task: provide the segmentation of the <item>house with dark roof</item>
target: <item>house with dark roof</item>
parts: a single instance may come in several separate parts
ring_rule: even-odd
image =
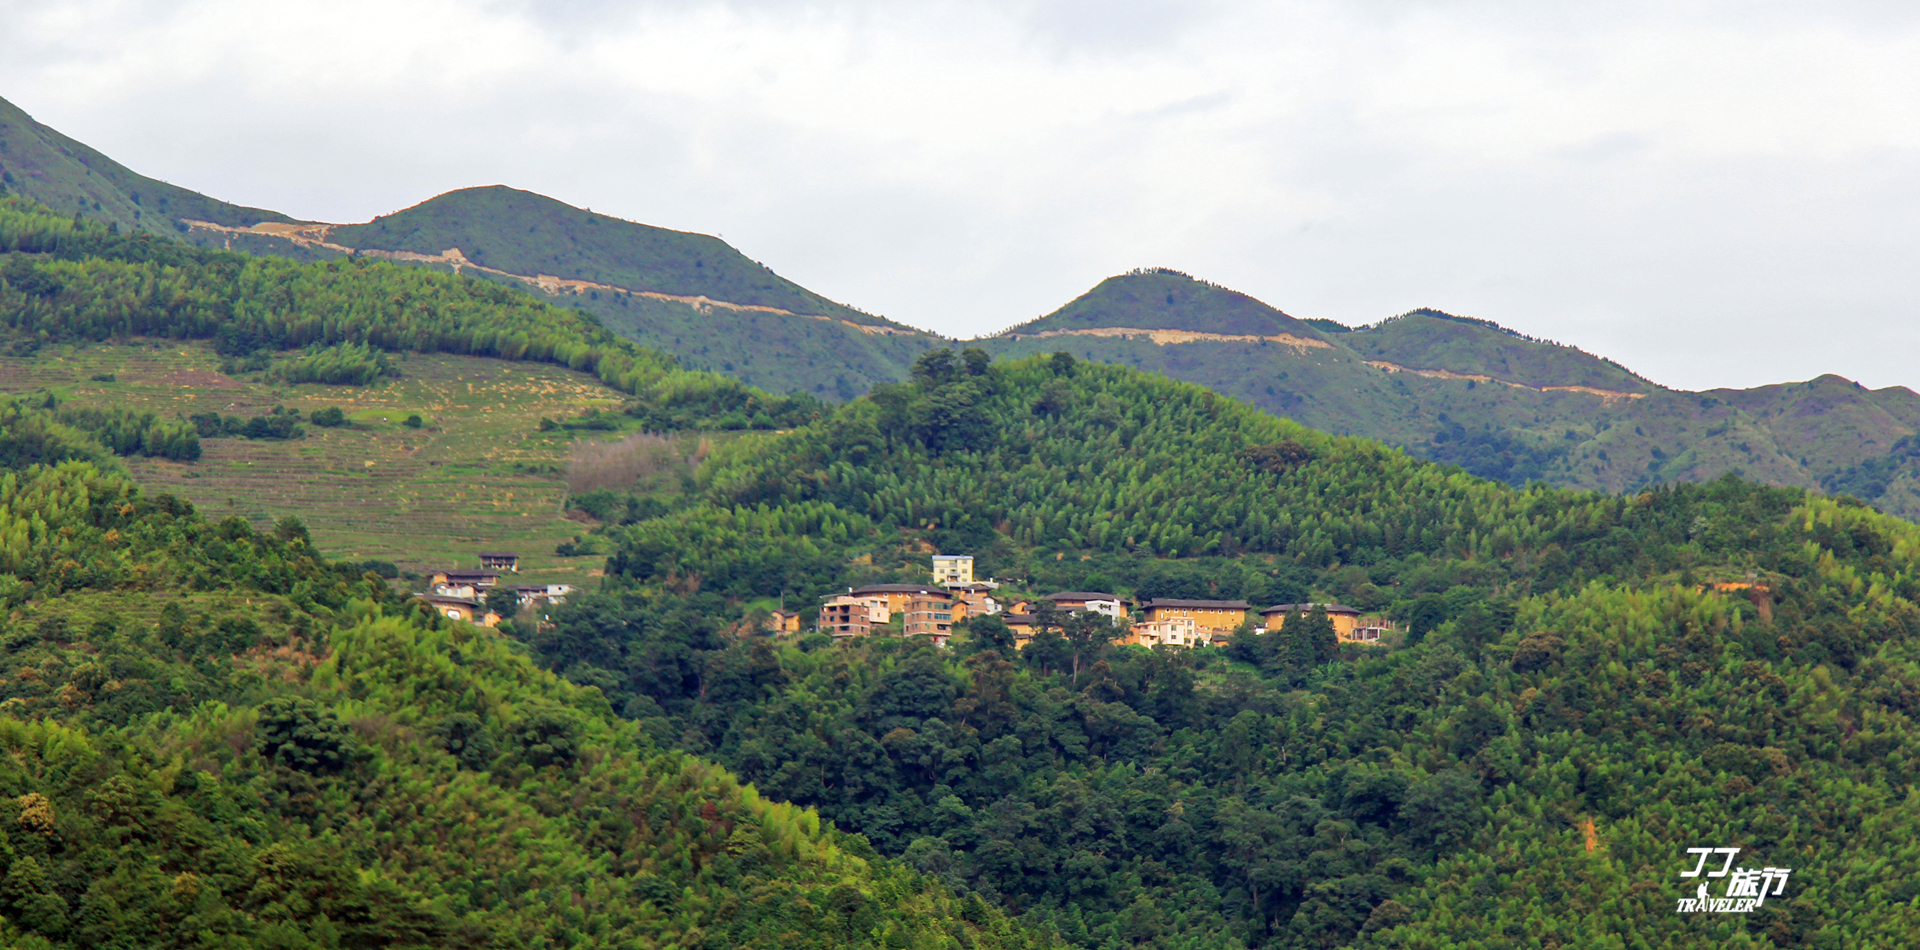
[[[435,571],[430,577],[430,591],[437,594],[478,599],[484,597],[484,593],[498,584],[499,572],[490,570],[466,571],[468,570],[449,570]]]
[[[482,602],[471,598],[432,593],[417,595],[419,599],[429,604],[434,611],[450,619],[491,627],[495,626],[502,618],[497,614],[487,609]]]
[[[491,551],[483,551],[478,553],[481,568],[518,573],[518,554],[513,552]]]
[[[1335,603],[1296,603],[1275,605],[1261,611],[1266,631],[1276,631],[1282,628],[1289,616],[1309,614],[1317,610],[1323,610],[1331,623],[1337,639],[1342,641],[1371,643],[1379,640],[1382,633],[1394,629],[1394,624],[1384,617],[1364,616],[1355,608]]]
[[[1117,620],[1126,620],[1128,601],[1115,595],[1103,592],[1067,591],[1046,595],[1043,599],[1052,603],[1061,610],[1067,612],[1091,612],[1103,614]]]
[[[1142,604],[1145,622],[1161,623],[1178,619],[1189,619],[1205,633],[1209,632],[1218,636],[1228,634],[1246,621],[1252,608],[1245,600],[1213,600],[1159,598],[1149,600]]]

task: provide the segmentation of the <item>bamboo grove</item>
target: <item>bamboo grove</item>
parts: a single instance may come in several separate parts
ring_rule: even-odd
[[[292,518],[263,533],[234,518],[214,525],[171,496],[146,497],[117,472],[75,460],[10,468],[0,482],[0,749],[0,944],[31,950],[73,947],[663,947],[740,946],[1037,947],[976,897],[962,898],[822,824],[816,813],[766,800],[713,764],[658,749],[641,729],[612,715],[600,693],[540,671],[509,641],[399,602],[379,578],[323,561]]]
[[[1363,441],[1322,435],[1167,379],[1055,357],[998,365],[931,353],[906,385],[882,389],[795,433],[734,443],[698,473],[704,494],[677,510],[604,531],[619,544],[607,593],[571,606],[530,642],[548,668],[595,686],[657,740],[721,761],[770,795],[813,807],[897,859],[1079,946],[1098,947],[1825,947],[1874,946],[1920,930],[1907,868],[1920,826],[1911,759],[1920,705],[1919,529],[1854,502],[1729,480],[1620,497],[1489,483]],[[733,620],[752,604],[829,593],[855,582],[923,580],[926,541],[1029,589],[1114,589],[1119,593],[1341,601],[1396,617],[1404,640],[1392,649],[1312,641],[1305,624],[1184,653],[1102,645],[1099,632],[1042,633],[1018,653],[989,619],[944,652],[887,636],[849,644],[742,637]],[[1723,846],[1795,871],[1788,894],[1747,915],[1676,914],[1688,848]]]

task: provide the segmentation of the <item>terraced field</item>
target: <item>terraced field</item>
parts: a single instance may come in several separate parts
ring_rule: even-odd
[[[537,432],[541,417],[565,419],[590,407],[616,407],[621,396],[585,375],[549,365],[412,353],[400,364],[405,377],[376,386],[272,385],[218,373],[219,358],[205,345],[164,342],[44,348],[32,357],[0,357],[0,391],[52,390],[76,404],[116,405],[157,411],[168,417],[210,412],[249,417],[285,404],[303,413],[338,405],[354,422],[352,429],[306,426],[307,438],[282,442],[228,438],[203,440],[204,458],[191,464],[135,457],[125,461],[143,485],[190,499],[211,517],[238,515],[263,526],[287,514],[299,515],[326,554],[341,559],[381,559],[413,572],[448,566],[476,567],[478,550],[510,549],[522,554],[522,581],[582,583],[599,573],[603,557],[558,557],[553,550],[584,527],[564,517],[566,459],[576,436],[563,431]],[[400,424],[416,412],[427,422],[418,430]]]

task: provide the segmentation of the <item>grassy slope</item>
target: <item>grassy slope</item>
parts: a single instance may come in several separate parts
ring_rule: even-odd
[[[1818,488],[1863,462],[1882,457],[1901,438],[1920,430],[1920,397],[1900,387],[1871,392],[1838,377],[1738,391],[1687,392],[1664,389],[1613,363],[1570,347],[1526,339],[1491,325],[1422,310],[1348,333],[1306,331],[1333,344],[1332,349],[1214,341],[1160,345],[1145,340],[1033,335],[1048,330],[1106,327],[1165,328],[1232,334],[1292,332],[1305,325],[1255,300],[1169,271],[1112,277],[1059,311],[979,343],[1000,355],[1021,356],[1063,348],[1085,358],[1151,370],[1203,385],[1323,430],[1381,439],[1427,457],[1459,462],[1490,477],[1539,478],[1576,487],[1620,491],[1662,481],[1704,481],[1727,472],[1770,483]],[[1906,517],[1920,516],[1920,464],[1908,464],[1885,491],[1867,499]],[[1387,372],[1368,365],[1368,360],[1523,384],[1519,386]],[[1485,441],[1466,449],[1437,442],[1438,432],[1456,425]],[[1577,386],[1642,395],[1636,399],[1604,399],[1587,393],[1538,391],[1544,386]],[[1483,458],[1502,452],[1531,456],[1535,462],[1501,471]]]
[[[1147,329],[1173,329],[1235,335],[1274,335],[1286,333],[1315,340],[1323,335],[1312,327],[1252,297],[1172,271],[1152,270],[1108,278],[1085,294],[1052,313],[1007,331],[1020,334],[1108,327],[1131,327]]]
[[[283,442],[230,439],[203,440],[204,458],[191,464],[137,457],[123,460],[143,487],[187,497],[213,518],[239,515],[261,525],[291,513],[306,522],[320,548],[332,558],[389,560],[410,571],[458,564],[472,568],[478,549],[510,549],[522,554],[525,581],[584,582],[599,569],[601,557],[556,557],[554,547],[584,529],[563,515],[568,434],[535,432],[539,417],[570,418],[586,408],[616,406],[622,397],[582,374],[549,365],[412,353],[402,365],[406,378],[372,387],[306,385],[281,387],[218,375],[218,359],[205,345],[168,341],[158,345],[48,347],[32,358],[0,357],[0,391],[54,390],[78,405],[121,406],[175,416],[209,411],[247,417],[283,404],[306,412],[337,405],[358,423],[352,428],[307,427],[308,438]],[[400,421],[416,411],[430,422],[421,431],[401,427]],[[118,376],[111,384],[89,379],[105,372]]]
[[[735,303],[774,307],[802,314],[830,315],[881,326],[886,321],[858,313],[784,279],[713,236],[652,227],[577,208],[538,194],[501,186],[459,189],[364,224],[343,226],[330,231],[330,240],[350,247],[408,251],[430,254],[457,247],[476,263],[522,275],[546,274],[678,295],[701,295]]]
[[[1464,375],[1481,375],[1536,386],[1584,386],[1622,392],[1651,392],[1659,387],[1619,366],[1570,347],[1531,340],[1491,324],[1452,317],[1435,311],[1416,311],[1371,327],[1338,336],[1338,340],[1368,358],[1417,369],[1442,369]]]
[[[550,275],[624,288],[786,310],[799,316],[688,304],[598,291],[567,297],[630,339],[686,357],[690,366],[724,372],[776,392],[801,391],[838,399],[904,375],[913,358],[936,338],[834,302],[782,278],[715,237],[648,226],[573,207],[544,196],[500,186],[461,189],[368,223],[334,228],[328,240],[348,247],[433,254],[457,247],[475,263],[522,276]],[[887,331],[870,334],[862,326]]]
[[[1538,476],[1580,487],[1620,490],[1658,480],[1710,478],[1730,470],[1770,482],[1807,486],[1857,484],[1847,473],[1882,456],[1897,440],[1920,430],[1920,397],[1899,388],[1870,393],[1837,378],[1707,394],[1728,408],[1700,407],[1694,394],[1667,392],[1612,363],[1569,348],[1529,341],[1488,326],[1417,312],[1360,332],[1322,332],[1248,296],[1167,271],[1113,277],[1054,313],[981,344],[1012,357],[1064,348],[1084,357],[1165,372],[1328,430],[1380,438],[1425,455],[1472,460],[1435,451],[1434,434],[1450,423],[1496,435],[1504,447],[1536,456]],[[627,338],[680,355],[690,367],[725,373],[769,390],[841,399],[903,376],[915,356],[939,338],[916,332],[873,335],[846,324],[905,329],[834,303],[783,279],[714,238],[620,221],[512,188],[490,187],[459,190],[367,224],[338,228],[330,237],[349,246],[434,253],[456,246],[482,263],[515,273],[558,276],[785,309],[833,319],[808,319],[601,293],[568,297]],[[0,101],[0,165],[16,178],[13,187],[62,211],[170,234],[172,220],[190,217],[234,226],[287,219],[278,213],[235,206],[137,175]],[[1106,326],[1177,329],[1228,334],[1289,334],[1332,341],[1335,349],[1303,351],[1266,344],[1212,342],[1171,345],[1088,337],[1032,339],[1032,333]],[[1631,403],[1381,372],[1363,364],[1366,359],[1538,385],[1577,385],[1650,394]],[[336,254],[267,237],[194,233],[191,242],[310,261]],[[1868,500],[1909,516],[1920,514],[1920,465],[1902,463],[1901,472]]]
[[[233,205],[135,173],[93,149],[39,123],[15,105],[0,98],[0,163],[8,189],[26,195],[61,213],[78,212],[91,219],[116,224],[124,231],[141,230],[173,234],[177,218],[195,218],[234,227],[266,221],[281,222],[292,220],[276,212]]]
[[[904,378],[918,354],[939,342],[938,337],[923,333],[871,334],[839,322],[714,307],[703,310],[681,302],[614,294],[569,295],[564,302],[595,314],[610,329],[642,345],[674,354],[688,368],[723,373],[774,393],[806,392],[824,399],[847,399],[879,384]]]

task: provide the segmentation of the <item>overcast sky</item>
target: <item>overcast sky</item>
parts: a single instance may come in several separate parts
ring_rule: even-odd
[[[0,0],[0,96],[137,170],[224,199],[318,221],[360,221],[462,186],[503,183],[649,224],[714,233],[798,283],[871,312],[956,336],[992,332],[1052,310],[1106,276],[1137,266],[1170,266],[1254,295],[1294,315],[1366,324],[1422,305],[1480,317],[1612,357],[1661,383],[1687,388],[1758,385],[1834,372],[1873,386],[1920,386],[1920,11],[1901,3],[1250,2],[1134,0],[776,3],[339,0],[317,3]]]

